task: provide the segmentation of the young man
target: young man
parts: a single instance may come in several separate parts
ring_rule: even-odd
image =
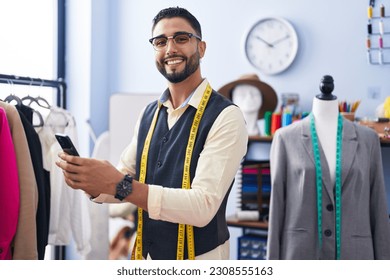
[[[146,107],[139,118],[132,141],[122,154],[118,170],[106,161],[76,157],[61,153],[57,165],[64,170],[65,180],[70,187],[83,190],[94,198],[95,202],[129,202],[139,206],[137,237],[134,259],[229,259],[229,234],[225,217],[227,199],[237,170],[246,151],[248,137],[243,116],[238,107],[212,89],[206,79],[201,77],[200,60],[205,54],[206,44],[202,39],[201,27],[196,18],[185,9],[177,7],[161,10],[154,19],[151,42],[154,49],[157,68],[168,81],[168,87],[162,94],[160,98]]]

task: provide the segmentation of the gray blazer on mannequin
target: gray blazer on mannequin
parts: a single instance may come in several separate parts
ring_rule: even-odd
[[[270,158],[272,187],[271,196],[267,254],[267,259],[335,259],[336,254],[335,229],[335,214],[334,187],[331,182],[329,169],[320,142],[319,145],[323,178],[322,199],[322,248],[319,247],[317,221],[315,166],[310,128],[310,121],[308,117],[303,120],[278,130],[273,139]],[[369,128],[344,120],[343,124],[342,145],[342,181],[341,224],[341,259],[390,259],[390,229],[379,140],[377,134]]]

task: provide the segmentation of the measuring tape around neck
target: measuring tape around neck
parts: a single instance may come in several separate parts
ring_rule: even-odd
[[[184,166],[182,185],[182,189],[190,189],[190,164],[194,145],[201,118],[202,118],[204,111],[212,92],[212,87],[208,84],[204,92],[200,103],[193,120],[187,145],[185,157]],[[184,229],[186,229],[187,236],[188,256],[189,259],[195,259],[194,239],[193,232],[193,226],[189,225],[179,224],[178,229],[177,257],[178,261],[184,259]],[[155,112],[147,135],[145,141],[141,157],[139,182],[145,183],[146,175],[148,154],[152,137],[153,135],[161,105],[160,103]],[[142,250],[143,210],[139,206],[138,211],[138,216],[137,235],[131,259],[142,260]]]
[[[343,117],[339,113],[338,119],[336,153],[335,196],[335,219],[336,223],[335,227],[336,235],[336,259],[339,260],[341,253],[341,181],[342,143]],[[320,155],[319,149],[318,138],[316,131],[314,118],[313,114],[310,114],[310,122],[312,141],[315,164],[316,178],[317,202],[317,218],[318,234],[320,249],[322,246],[322,171]]]

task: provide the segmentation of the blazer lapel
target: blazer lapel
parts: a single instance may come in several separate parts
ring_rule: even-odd
[[[343,187],[345,182],[345,181],[351,169],[354,160],[356,155],[356,152],[358,144],[356,131],[354,126],[351,122],[344,120],[343,119],[342,146],[342,182],[341,182]]]
[[[332,203],[334,203],[334,184],[331,183],[330,171],[328,163],[326,159],[326,157],[320,142],[319,140],[319,147],[321,163],[322,173],[322,180],[323,184]]]
[[[310,125],[310,117],[306,117],[305,119],[301,120],[301,124],[302,124],[301,128],[301,132],[303,145],[305,149],[309,156],[308,156],[314,165],[315,165],[313,149],[311,136]]]
[[[326,192],[328,195],[330,200],[334,203],[333,185],[331,183],[330,172],[328,164],[322,147],[319,140],[319,148],[321,164],[322,174],[322,182],[324,187],[325,185]],[[315,167],[314,153],[313,149],[311,133],[310,124],[310,118],[308,117],[302,120],[302,138],[305,149],[309,156],[308,156],[312,162]],[[315,178],[312,179],[315,185]]]

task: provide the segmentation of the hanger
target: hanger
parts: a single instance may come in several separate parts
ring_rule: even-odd
[[[30,96],[29,92],[26,97],[25,95],[23,98],[20,99],[23,101],[30,101],[28,105],[28,106],[32,103],[36,101],[35,97]],[[31,81],[29,85],[29,89],[30,89],[33,82],[33,78],[29,78],[31,79]],[[30,90],[29,91],[30,93]]]
[[[47,100],[40,96],[36,97],[33,97],[29,95],[28,95],[24,97],[23,96],[22,101],[28,100],[30,101],[27,105],[31,107],[31,104],[35,103],[41,107],[46,109],[50,109],[51,107]],[[44,83],[45,82],[41,79],[42,83],[41,81],[40,87],[42,87]],[[30,85],[32,84],[33,80],[32,80]]]
[[[36,124],[35,125],[33,120],[33,128],[34,127],[42,127],[44,126],[44,122],[43,118],[41,114],[38,110],[33,109],[33,114],[34,114],[38,117],[38,121],[40,121]],[[35,118],[32,119],[34,120]]]
[[[47,109],[51,109],[51,106],[47,100],[39,95],[38,94],[37,101],[38,105],[42,107]],[[45,80],[41,79],[41,83],[40,87],[42,87],[44,85],[44,81]]]
[[[46,99],[40,96],[39,96],[34,99],[36,99],[36,103],[41,107],[48,109],[52,108],[51,107],[51,106]]]
[[[28,93],[27,96],[26,96],[20,99],[23,105],[23,101],[29,100],[30,101],[28,105],[32,110],[34,116],[34,114],[38,117],[36,118],[33,117],[33,127],[41,127],[44,125],[44,121],[41,113],[37,110],[33,108],[31,108],[30,103],[31,105],[34,101],[35,102],[39,105],[40,105],[36,98],[32,96]],[[29,89],[30,89],[33,83],[33,78],[29,78],[31,79],[31,81],[29,85]],[[34,123],[34,119],[35,120],[38,119],[38,123]]]
[[[7,79],[7,83],[9,84],[11,88],[10,95],[9,95],[4,99],[4,103],[5,102],[11,103],[12,101],[16,101],[16,105],[21,105],[22,103],[21,99],[17,96],[12,93],[12,90],[13,84],[12,80]]]

